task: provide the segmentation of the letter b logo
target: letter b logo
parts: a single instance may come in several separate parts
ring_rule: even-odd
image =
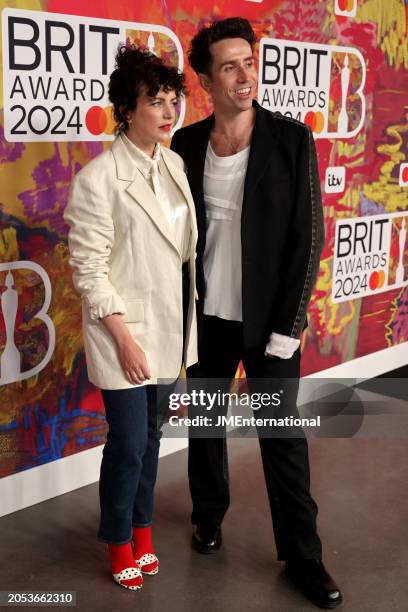
[[[50,360],[55,347],[55,326],[47,313],[51,299],[51,284],[47,273],[39,264],[29,261],[15,261],[17,262],[0,263],[0,272],[7,272],[2,280],[3,289],[0,300],[0,306],[5,329],[5,346],[0,358],[0,386],[10,383],[27,379],[44,369]],[[41,278],[45,291],[44,301],[39,310],[33,315],[31,319],[39,319],[46,325],[48,332],[48,346],[41,361],[28,370],[22,371],[21,366],[22,356],[21,347],[15,345],[15,331],[19,308],[19,294],[14,286],[15,277],[18,273],[13,275],[13,271],[26,270],[29,269]]]

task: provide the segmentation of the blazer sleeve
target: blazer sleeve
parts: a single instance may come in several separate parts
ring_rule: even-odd
[[[69,263],[73,270],[73,280],[74,286],[88,306],[90,317],[96,320],[114,313],[126,314],[126,308],[124,302],[111,283],[109,277],[109,260],[114,240],[114,227],[109,203],[98,184],[89,174],[84,176],[81,172],[74,178],[71,188],[68,204],[64,213],[64,218],[70,228],[68,236],[68,242],[70,253]]]
[[[305,325],[307,310],[318,275],[321,253],[323,249],[325,238],[325,232],[321,193],[316,150],[313,136],[310,128],[306,127],[298,152],[296,164],[296,178],[295,201],[291,219],[285,252],[284,263],[281,270],[281,281],[278,292],[278,300],[271,323],[271,331],[299,339]]]

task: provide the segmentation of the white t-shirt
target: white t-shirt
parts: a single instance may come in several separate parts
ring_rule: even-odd
[[[241,215],[242,209],[244,185],[250,149],[250,145],[232,156],[220,157],[215,154],[209,141],[206,156],[204,174],[204,196],[207,224],[206,244],[203,263],[207,289],[204,304],[204,314],[216,316],[227,320],[242,321]],[[271,331],[264,355],[277,356],[284,359],[290,358],[299,346],[300,340]]]
[[[242,280],[241,257],[241,216],[245,176],[249,156],[250,146],[231,156],[220,157],[215,154],[209,141],[206,156],[204,174],[204,196],[207,224],[206,245],[203,262],[206,285],[206,293],[204,305],[204,313],[228,320],[242,321]]]

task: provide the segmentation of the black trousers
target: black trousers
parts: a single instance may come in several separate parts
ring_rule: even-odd
[[[259,436],[259,441],[263,467],[269,501],[278,556],[279,561],[290,558],[321,558],[322,552],[321,542],[316,529],[317,506],[310,494],[310,478],[307,439],[301,429],[295,436],[275,437]],[[300,349],[290,359],[270,358],[264,356],[265,346],[244,351],[243,346],[242,323],[204,315],[198,363],[188,369],[187,374],[190,389],[194,387],[195,379],[207,379],[206,387],[215,389],[230,383],[241,359],[250,385],[252,379],[263,379],[262,389],[270,388],[271,394],[281,387],[283,380],[293,379],[287,388],[286,413],[299,416],[296,403],[300,372]],[[189,482],[193,505],[192,523],[210,527],[220,525],[230,503],[226,437],[190,437],[188,464]]]

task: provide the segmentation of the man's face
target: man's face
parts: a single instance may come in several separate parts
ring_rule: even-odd
[[[239,38],[229,38],[214,43],[209,47],[213,59],[209,75],[200,75],[200,83],[212,97],[214,108],[232,114],[252,108],[252,100],[255,94],[257,83],[257,73],[251,47],[246,40]]]

